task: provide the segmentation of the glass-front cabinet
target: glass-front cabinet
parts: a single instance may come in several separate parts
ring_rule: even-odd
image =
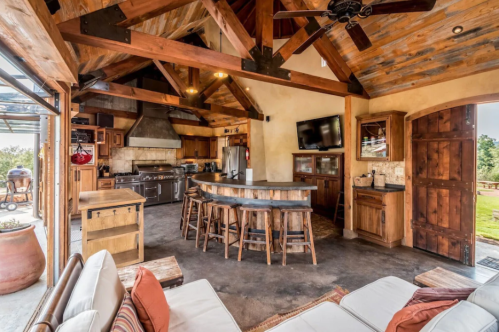
[[[404,161],[404,120],[405,112],[394,111],[357,116],[357,160],[364,161]]]
[[[313,156],[307,155],[302,155],[296,154],[298,155],[294,155],[294,173],[303,174],[313,174]]]
[[[316,175],[326,175],[335,176],[339,175],[339,173],[340,163],[339,165],[340,160],[339,156],[335,155],[331,156],[317,156],[319,155],[315,156]]]

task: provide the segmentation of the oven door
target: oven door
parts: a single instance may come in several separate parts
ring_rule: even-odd
[[[142,185],[144,185],[144,197],[146,198],[146,202],[143,204],[146,205],[157,204],[159,201],[159,197],[158,182],[146,182]]]
[[[144,196],[144,188],[143,184],[137,183],[130,183],[120,184],[116,183],[115,185],[115,189],[123,189],[127,188],[131,189],[135,192],[142,196]]]
[[[159,203],[171,203],[173,200],[173,183],[172,179],[167,181],[162,181],[158,183],[158,189]]]

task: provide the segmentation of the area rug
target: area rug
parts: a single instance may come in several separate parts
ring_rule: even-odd
[[[478,264],[491,268],[497,270],[499,270],[499,259],[487,256],[487,257],[479,261]]]
[[[303,312],[323,302],[332,302],[338,304],[345,295],[349,293],[348,291],[336,285],[336,288],[317,299],[304,305],[292,310],[288,312],[277,314],[265,320],[265,321],[250,329],[243,332],[263,332],[271,328],[276,326],[282,322]]]

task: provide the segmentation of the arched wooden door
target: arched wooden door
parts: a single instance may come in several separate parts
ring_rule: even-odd
[[[414,247],[429,251],[461,262],[474,267],[475,236],[475,218],[476,130],[476,121],[477,109],[476,105],[467,105],[439,111],[419,118],[412,121],[413,212],[412,221]]]

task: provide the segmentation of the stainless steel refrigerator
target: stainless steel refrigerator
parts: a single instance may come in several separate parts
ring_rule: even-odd
[[[228,147],[223,147],[222,170],[223,173],[227,173],[227,178],[233,179],[246,180],[246,170],[247,166],[246,153],[246,147],[236,146],[232,146]]]

